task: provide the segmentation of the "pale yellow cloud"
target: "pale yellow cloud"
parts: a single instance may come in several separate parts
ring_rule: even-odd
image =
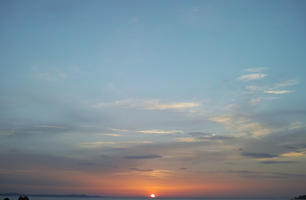
[[[305,152],[289,152],[287,153],[282,154],[279,156],[286,157],[300,157],[305,155]]]
[[[221,116],[217,116],[210,118],[210,120],[215,122],[227,124],[228,123],[231,121],[232,117],[231,115],[219,115]]]
[[[180,102],[168,103],[150,102],[146,102],[145,108],[149,110],[164,110],[171,109],[178,110],[190,108],[198,107],[200,104],[193,102]]]
[[[103,134],[107,136],[118,137],[122,135],[119,134]]]
[[[221,115],[214,117],[210,118],[210,120],[219,123],[224,124],[226,128],[230,130],[236,135],[250,135],[255,137],[259,137],[264,136],[270,134],[276,130],[267,126],[263,124],[247,118],[245,117],[239,117],[232,115]]]
[[[201,141],[197,139],[192,137],[184,137],[180,138],[176,138],[175,141],[178,142],[190,143],[194,142],[198,142]]]

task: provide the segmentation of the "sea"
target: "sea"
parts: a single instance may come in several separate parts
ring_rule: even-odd
[[[123,198],[125,197],[98,197],[100,198],[92,197],[39,197],[35,196],[35,197],[28,196],[29,198],[29,200],[152,200],[152,198],[143,198],[139,197],[133,198],[129,197]],[[160,200],[290,200],[290,198],[274,198],[276,197],[270,198],[224,198],[164,198],[159,197],[153,199]],[[7,197],[11,200],[18,200],[18,196],[0,196],[0,200],[2,200]]]

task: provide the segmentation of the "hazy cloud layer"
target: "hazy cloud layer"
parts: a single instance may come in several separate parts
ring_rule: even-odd
[[[151,159],[162,158],[162,156],[153,154],[149,155],[135,155],[125,156],[122,158],[129,159]]]

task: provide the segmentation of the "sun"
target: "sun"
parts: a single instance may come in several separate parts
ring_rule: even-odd
[[[151,198],[155,198],[157,196],[155,194],[151,194],[150,197]]]

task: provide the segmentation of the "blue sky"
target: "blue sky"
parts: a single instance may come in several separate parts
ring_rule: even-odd
[[[0,1],[0,14],[0,159],[7,161],[0,164],[0,177],[6,181],[0,184],[4,192],[12,191],[38,193],[85,193],[96,194],[145,195],[153,191],[165,196],[179,194],[183,196],[238,196],[275,196],[279,195],[290,196],[303,192],[301,185],[305,184],[306,143],[305,76],[306,28],[305,1],[112,1]],[[245,192],[241,194],[241,187]]]

